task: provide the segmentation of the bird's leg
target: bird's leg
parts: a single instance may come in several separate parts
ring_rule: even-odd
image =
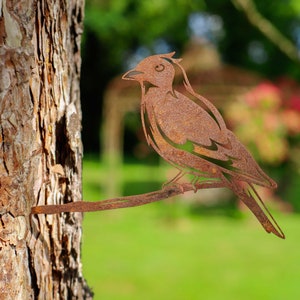
[[[173,178],[166,183],[162,185],[164,186],[169,185],[169,184],[177,182],[177,181],[185,175],[185,171],[184,173],[181,169],[178,174]]]
[[[163,189],[167,187],[167,186],[174,185],[179,187],[182,191],[182,193],[184,192],[181,184],[176,182],[185,175],[185,171],[184,173],[181,169],[178,174],[173,178],[167,182],[162,185],[162,187]]]
[[[193,187],[194,193],[196,193],[198,189],[197,189],[196,185],[200,180],[200,178],[196,175],[194,175],[194,177],[191,182],[191,183]]]

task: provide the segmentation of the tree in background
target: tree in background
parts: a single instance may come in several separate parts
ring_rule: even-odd
[[[80,55],[83,15],[83,0],[64,1],[32,0],[10,1],[0,1],[0,57],[0,121],[1,136],[0,159],[0,205],[1,209],[0,220],[0,258],[1,262],[0,289],[0,299],[89,299],[91,294],[82,275],[80,244],[82,215],[77,213],[48,216],[30,216],[32,205],[62,203],[81,200],[81,161],[82,157],[80,96],[79,85],[81,59]]]

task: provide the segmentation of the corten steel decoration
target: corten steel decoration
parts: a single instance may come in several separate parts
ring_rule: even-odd
[[[147,57],[138,64],[135,69],[129,71],[121,77],[126,80],[134,80],[139,82],[142,90],[141,105],[141,116],[143,129],[148,143],[156,152],[168,162],[180,171],[177,175],[163,186],[162,190],[150,193],[100,201],[95,203],[83,201],[59,205],[40,206],[32,208],[32,213],[56,213],[70,211],[90,211],[111,209],[141,205],[159,200],[192,190],[196,191],[202,188],[226,187],[232,190],[240,200],[244,202],[256,217],[268,233],[272,232],[280,238],[286,237],[256,191],[253,185],[255,184],[273,189],[277,187],[276,183],[263,172],[251,155],[232,132],[227,128],[221,115],[214,105],[205,98],[197,94],[190,84],[184,69],[180,64],[181,59],[173,58],[175,52],[167,54],[155,55]],[[182,73],[185,90],[184,94],[177,91],[173,88],[173,84],[176,68]],[[194,177],[190,183],[179,183],[179,179],[189,173]]]

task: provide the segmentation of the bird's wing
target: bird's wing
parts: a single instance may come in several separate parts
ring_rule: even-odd
[[[217,166],[226,173],[244,180],[268,187],[275,188],[277,184],[264,173],[244,146],[238,140],[234,134],[226,128],[224,120],[219,121],[221,117],[218,112],[217,120],[210,112],[184,95],[179,93],[173,94],[169,93],[156,104],[155,109],[155,115],[157,124],[162,133],[169,142],[174,146],[178,148],[183,149]]]
[[[226,144],[227,142],[226,136],[223,135],[223,130],[227,127],[220,128],[219,123],[215,120],[213,115],[212,115],[201,106],[190,99],[181,93],[176,92],[173,94],[169,93],[156,102],[154,109],[155,111],[156,120],[161,129],[166,136],[175,143],[179,144],[183,144],[188,140],[203,146],[206,147],[213,147],[212,140],[220,144]]]

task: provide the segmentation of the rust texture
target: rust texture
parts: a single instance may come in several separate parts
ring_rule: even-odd
[[[211,188],[211,183],[196,183],[195,185],[188,183],[184,183],[180,185],[170,185],[166,186],[161,190],[143,194],[120,197],[116,198],[93,202],[83,201],[71,202],[66,204],[60,205],[50,205],[38,206],[32,207],[31,214],[54,214],[64,212],[84,212],[99,211],[108,210],[131,207],[139,206],[150,203],[169,198],[186,192],[195,190],[195,188],[198,189]],[[217,182],[215,187],[222,187],[223,185]]]
[[[227,127],[220,113],[211,102],[196,93],[189,82],[185,71],[180,64],[180,60],[173,57],[175,52],[167,54],[155,55],[147,57],[138,64],[135,69],[128,71],[122,78],[126,80],[134,80],[140,83],[142,92],[141,103],[141,115],[143,128],[148,144],[162,157],[180,171],[173,179],[165,184],[162,190],[154,193],[154,198],[150,201],[148,196],[153,193],[129,197],[138,197],[139,201],[126,197],[102,201],[92,209],[89,203],[81,202],[77,203],[81,211],[101,210],[140,205],[166,198],[164,192],[168,190],[168,195],[174,195],[191,189],[195,191],[200,188],[226,187],[232,190],[236,195],[252,212],[268,233],[272,233],[281,238],[286,237],[254,188],[254,184],[274,189],[278,186],[272,179],[265,174],[244,146],[240,143],[235,135]],[[176,71],[182,73],[185,90],[180,92],[175,89],[173,83]],[[183,184],[178,181],[187,174],[191,174],[193,178],[190,184]],[[31,213],[46,213],[42,208],[35,207]],[[69,208],[64,207],[64,211],[73,211],[71,202]],[[55,212],[48,209],[48,213],[60,213],[58,207]]]

